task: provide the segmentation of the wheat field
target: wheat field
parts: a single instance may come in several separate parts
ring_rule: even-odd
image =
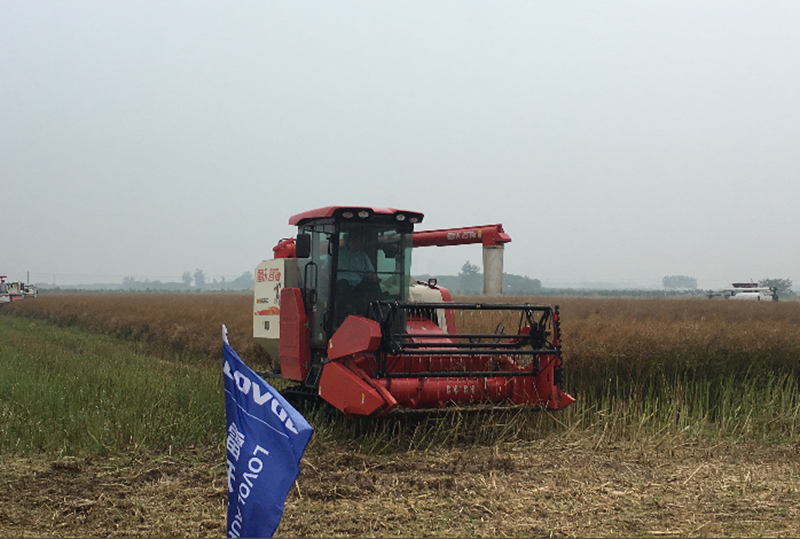
[[[485,298],[457,298],[457,301],[546,303],[560,306],[566,390],[579,400],[559,416],[562,422],[605,429],[620,436],[691,426],[694,437],[707,435],[797,439],[800,414],[798,379],[800,372],[800,302],[745,302],[699,299],[563,298],[521,297]],[[226,323],[233,348],[255,369],[265,368],[269,357],[252,339],[251,295],[247,294],[174,294],[156,293],[76,294],[50,294],[4,307],[0,313],[41,319],[60,326],[76,326],[86,330],[133,341],[149,353],[157,353],[187,361],[216,363],[221,356],[221,326]],[[493,331],[495,323],[490,312],[470,312],[459,322],[462,331]],[[536,420],[535,430],[541,428],[541,420]]]

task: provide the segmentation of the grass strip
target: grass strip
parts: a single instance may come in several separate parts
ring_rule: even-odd
[[[64,454],[101,453],[142,450],[167,451],[190,447],[224,443],[224,407],[220,366],[186,365],[136,353],[130,343],[105,336],[88,334],[74,328],[58,328],[41,322],[15,317],[0,317],[0,452],[20,453],[41,452]]]

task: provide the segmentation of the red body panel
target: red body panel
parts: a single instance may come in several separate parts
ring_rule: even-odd
[[[401,405],[409,408],[428,407],[442,407],[450,403],[467,403],[498,402],[508,399],[511,395],[512,384],[510,378],[500,377],[483,378],[461,377],[455,377],[449,378],[392,378],[378,380]]]
[[[360,416],[369,416],[377,413],[387,406],[386,400],[365,380],[360,377],[353,371],[338,362],[329,362],[324,366],[320,380],[318,391],[320,397],[341,411],[349,415]]]
[[[362,209],[367,210],[374,214],[389,215],[393,215],[397,213],[401,213],[416,216],[421,221],[423,217],[422,213],[390,208],[362,207],[356,206],[328,206],[304,212],[290,217],[289,222],[290,225],[295,225],[307,219],[319,219],[332,217],[337,210],[346,209],[357,211]]]
[[[480,243],[485,246],[501,245],[511,241],[510,236],[503,231],[502,225],[498,224],[477,226],[414,232],[413,237],[413,247],[458,245]]]
[[[310,345],[310,338],[307,316],[303,304],[301,291],[297,288],[286,288],[281,291],[279,354],[282,376],[287,379],[298,381],[302,381],[306,379],[311,358]]]
[[[273,247],[274,257],[275,259],[284,258],[296,258],[295,238],[288,238],[280,241],[277,245]]]
[[[359,316],[352,315],[347,317],[339,328],[329,341],[327,355],[329,359],[334,360],[364,352],[378,350],[381,340],[381,329],[378,322]]]

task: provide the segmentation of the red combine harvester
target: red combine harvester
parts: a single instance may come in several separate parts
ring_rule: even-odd
[[[484,291],[496,294],[501,292],[503,245],[511,240],[499,225],[416,232],[412,228],[424,219],[421,213],[384,208],[331,206],[295,215],[288,222],[298,227],[297,237],[281,241],[274,249],[274,259],[263,261],[255,270],[254,337],[272,357],[272,370],[261,375],[299,382],[289,393],[320,397],[344,413],[356,417],[383,415],[397,407],[413,409],[439,408],[452,404],[463,405],[484,404],[532,406],[558,410],[575,401],[563,389],[559,310],[548,305],[485,303],[454,303],[448,291],[432,280],[426,284],[410,278],[412,247],[481,243],[484,247]],[[456,321],[470,320],[470,326],[489,320],[495,331],[457,333]],[[506,325],[516,325],[515,333],[505,334]]]

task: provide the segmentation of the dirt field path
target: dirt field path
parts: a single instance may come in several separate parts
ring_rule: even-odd
[[[573,536],[748,536],[800,536],[800,448],[721,443],[715,446],[676,445],[663,442],[597,447],[597,440],[566,441],[549,439],[526,445],[370,456],[339,448],[312,447],[303,460],[299,482],[287,501],[286,512],[277,535],[342,537]],[[221,454],[154,458],[57,459],[0,458],[0,536],[144,536],[224,536],[225,528],[226,479]]]

